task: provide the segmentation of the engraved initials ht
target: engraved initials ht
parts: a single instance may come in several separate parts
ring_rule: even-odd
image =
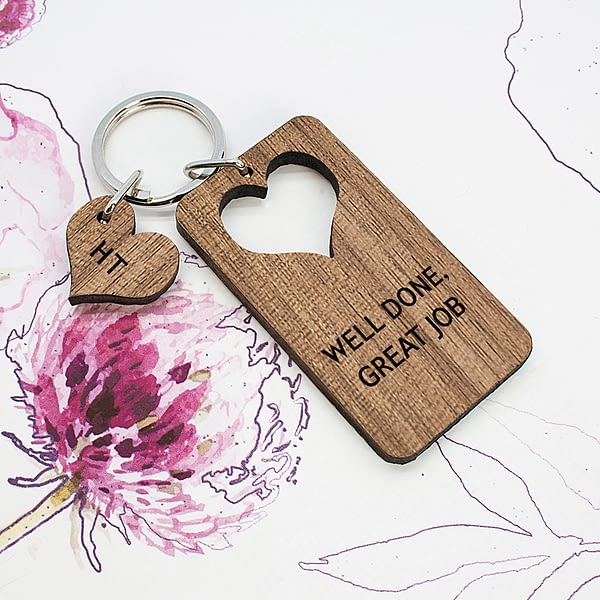
[[[88,254],[92,257],[98,253],[102,256],[97,260],[97,264],[103,263],[106,258],[110,256],[113,252],[113,248],[104,249],[107,240],[102,240],[102,242]],[[116,261],[111,265],[107,271],[107,274],[112,274],[120,265],[127,266],[128,262],[117,252],[115,252]]]

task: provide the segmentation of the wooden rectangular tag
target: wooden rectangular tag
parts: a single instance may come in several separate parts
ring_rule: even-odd
[[[304,116],[293,118],[240,157],[252,170],[251,177],[243,177],[235,168],[221,170],[181,200],[177,210],[178,230],[325,394],[384,459],[399,463],[413,459],[524,363],[532,348],[529,333],[499,302],[379,180],[317,119]],[[219,215],[230,199],[246,196],[266,197],[268,175],[283,164],[299,164],[316,169],[330,181],[338,196],[331,234],[332,257],[307,253],[263,254],[245,250],[229,237]]]

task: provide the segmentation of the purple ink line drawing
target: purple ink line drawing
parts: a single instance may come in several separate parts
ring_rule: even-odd
[[[572,450],[579,456],[592,456],[600,451],[600,439],[586,432],[579,426],[564,424],[545,419],[530,412],[505,405],[497,401],[492,400],[493,405],[497,408],[493,412],[487,411],[488,416],[496,421],[507,433],[526,447],[528,451],[536,456],[548,466],[557,476],[562,484],[569,492],[578,497],[594,511],[600,511],[600,490],[594,489],[595,478],[589,467],[584,467],[585,473],[575,473],[573,467],[558,467],[557,463],[564,462],[563,453],[556,450],[556,445],[546,444],[541,448],[536,448],[528,442],[524,434],[532,421],[539,421],[546,427],[546,433],[554,434],[551,439],[557,439],[559,435],[570,437],[578,440],[578,446]],[[497,416],[500,409],[505,412],[512,412],[520,415],[518,421],[512,423],[510,428]],[[590,482],[594,488],[590,489]]]
[[[442,568],[440,575],[428,576],[423,551],[432,552],[437,559],[435,548],[446,548],[444,542],[460,536],[467,540],[473,547],[481,547],[484,540],[500,540],[508,534],[526,537],[522,534],[504,528],[470,524],[454,524],[430,527],[410,534],[353,547],[321,557],[318,561],[310,563],[304,562],[298,563],[301,568],[308,571],[316,571],[345,583],[372,592],[397,593],[404,592],[458,575],[463,576],[459,587],[464,588],[482,577],[480,570],[484,572],[483,576],[536,567],[548,559],[548,555],[518,555],[509,558],[465,561],[452,557]],[[394,581],[385,585],[377,585],[361,583],[361,576],[365,578],[369,575],[355,573],[353,580],[349,574],[334,574],[328,569],[335,561],[347,554],[361,552],[368,554],[383,545],[390,554],[399,552],[402,546],[408,546],[402,553],[407,557],[405,565],[398,565],[389,579]],[[420,566],[410,559],[411,552],[416,552]],[[512,568],[508,571],[504,571],[507,566]]]
[[[468,502],[475,503],[489,514],[490,522],[436,524],[415,532],[351,547],[322,556],[317,561],[299,562],[300,569],[316,572],[352,586],[379,593],[406,593],[420,588],[429,597],[459,598],[468,592],[475,598],[485,596],[487,583],[501,578],[504,589],[511,589],[514,598],[573,597],[600,576],[600,563],[594,558],[600,554],[600,539],[589,538],[586,532],[557,533],[567,524],[549,523],[543,507],[556,501],[554,495],[540,503],[524,476],[492,454],[445,435],[436,445]],[[543,446],[557,443],[546,436],[549,421],[527,412],[529,420],[521,425],[532,434],[527,442],[518,441],[531,460],[520,460],[523,469],[528,464],[529,474],[543,475],[557,471]],[[589,444],[594,437],[579,427],[557,423],[560,432],[567,436],[566,444],[577,454],[581,444]],[[497,422],[501,417],[507,429],[515,428],[524,413],[504,406],[500,416],[491,417]],[[572,508],[562,503],[557,519]],[[588,504],[580,504],[586,509],[595,517],[595,509]],[[565,486],[573,501],[579,497]],[[556,477],[557,486],[562,484],[562,478]],[[497,442],[502,447],[505,438]],[[597,448],[595,458],[600,455]]]
[[[507,472],[508,478],[513,479],[512,483],[521,488],[520,492],[524,497],[520,504],[530,505],[534,509],[530,511],[530,520],[536,529],[545,533],[545,530],[555,537],[560,537],[551,528],[544,517],[539,507],[536,503],[526,482],[522,477],[491,455],[477,449],[453,440],[446,435],[445,440],[481,457],[485,463],[496,463],[494,466],[500,467],[499,474],[503,470]],[[528,536],[533,536],[532,528],[516,523],[507,516],[501,514],[493,505],[488,503],[483,499],[478,497],[477,493],[472,491],[458,471],[454,468],[452,463],[448,457],[448,451],[445,452],[443,447],[438,443],[438,449],[451,470],[455,475],[468,496],[492,514],[504,520],[516,530]],[[510,498],[514,499],[517,494],[513,494]]]
[[[509,58],[509,49],[511,42],[521,31],[524,25],[525,19],[523,5],[523,0],[518,0],[518,5],[520,17],[518,27],[507,37],[503,52],[505,59],[511,67],[511,75],[508,82],[507,89],[507,95],[510,103],[524,120],[528,126],[544,145],[552,157],[554,161],[576,174],[584,181],[595,191],[600,193],[600,189],[581,171],[559,158],[549,143],[532,121],[519,106],[513,95],[513,85],[517,72],[517,67],[513,61]]]
[[[580,584],[566,600],[570,600],[575,597],[578,592],[582,590],[582,589],[595,581],[598,581],[600,578],[600,574],[592,577],[591,577]]]

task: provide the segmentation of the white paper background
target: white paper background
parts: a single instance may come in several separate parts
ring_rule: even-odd
[[[113,105],[132,94],[153,89],[172,89],[198,97],[217,112],[227,132],[229,155],[238,155],[295,114],[317,115],[407,205],[529,329],[535,350],[525,367],[449,433],[452,438],[494,456],[522,478],[555,531],[594,542],[600,494],[597,472],[600,420],[597,398],[597,340],[600,333],[600,312],[597,308],[600,195],[574,171],[560,165],[508,100],[507,87],[512,69],[502,53],[508,37],[520,24],[517,0],[443,2],[267,2],[74,2],[47,0],[47,12],[27,37],[0,51],[0,79],[15,85],[41,91],[52,99],[66,127],[82,145],[82,157],[94,196],[105,192],[91,166],[90,141],[99,119]],[[418,561],[436,578],[446,568],[434,538],[417,557],[378,550],[349,564],[335,575],[358,583],[362,588],[298,567],[299,561],[315,562],[323,555],[441,525],[490,522],[490,513],[465,492],[436,446],[405,466],[387,464],[377,457],[319,392],[306,379],[303,392],[310,400],[311,422],[303,447],[298,486],[286,488],[259,524],[236,536],[231,549],[194,556],[169,557],[136,541],[128,548],[115,533],[100,541],[105,571],[98,576],[70,546],[70,520],[66,512],[0,556],[0,597],[8,599],[71,595],[157,598],[169,595],[268,598],[375,598],[379,593],[365,589]],[[512,43],[510,58],[521,61],[512,91],[516,101],[565,162],[599,179],[597,69],[584,79],[561,80],[600,57],[590,24],[599,22],[600,10],[593,2],[523,0],[526,29]],[[527,598],[567,555],[541,541],[534,553],[550,557],[544,568],[489,577],[464,590],[463,597]],[[11,488],[5,478],[32,470],[30,461],[1,438],[0,526],[33,505],[41,492]],[[129,132],[111,145],[111,158],[119,175],[140,167],[166,189],[177,176],[162,161],[123,151]],[[534,597],[565,598],[598,573],[590,553],[540,588]],[[172,117],[169,126],[155,122],[130,128],[140,154],[147,145],[139,136],[163,136],[179,126],[183,137],[189,130],[182,115]],[[167,232],[185,248],[174,229],[172,213],[140,211],[140,228]],[[512,485],[499,484],[485,492],[489,501],[527,513]],[[398,597],[453,598],[458,591],[444,583],[396,592]],[[14,417],[9,398],[16,385],[7,365],[3,365],[2,429]],[[203,134],[197,146],[187,140],[163,142],[166,156],[189,146],[189,161],[209,147]],[[473,485],[490,474],[471,470],[470,458],[460,455],[453,463]],[[498,402],[572,428],[556,429],[501,407]],[[458,534],[441,554],[468,552],[469,539]],[[594,580],[580,589],[578,597],[594,597]],[[219,294],[228,294],[216,279],[207,284]]]

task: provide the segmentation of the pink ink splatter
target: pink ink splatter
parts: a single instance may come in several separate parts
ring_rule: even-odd
[[[0,205],[3,216],[0,234],[0,348],[4,347],[12,326],[21,332],[30,318],[36,302],[45,290],[66,276],[68,269],[64,238],[66,223],[75,206],[90,198],[80,159],[79,146],[64,127],[50,99],[39,92],[18,88],[9,84],[0,84]]]
[[[9,46],[29,33],[31,27],[41,19],[45,12],[45,0],[0,0],[0,49]]]
[[[28,413],[33,432],[30,445],[8,432],[4,434],[41,464],[43,470],[33,481],[15,477],[13,484],[41,486],[46,480],[59,485],[42,502],[0,533],[0,553],[66,507],[72,505],[81,517],[81,539],[93,568],[101,568],[92,536],[98,522],[104,520],[118,529],[129,544],[131,534],[171,555],[176,551],[203,553],[206,548],[228,548],[230,533],[250,526],[263,516],[263,509],[277,497],[281,483],[294,482],[299,459],[295,449],[308,423],[307,401],[297,395],[301,377],[275,344],[258,334],[246,309],[222,306],[210,294],[193,292],[179,283],[156,303],[141,308],[95,305],[73,308],[67,303],[61,286],[47,295],[39,307],[31,331],[9,343],[8,354],[15,365],[23,395],[15,399]],[[196,266],[181,266],[195,276]]]

